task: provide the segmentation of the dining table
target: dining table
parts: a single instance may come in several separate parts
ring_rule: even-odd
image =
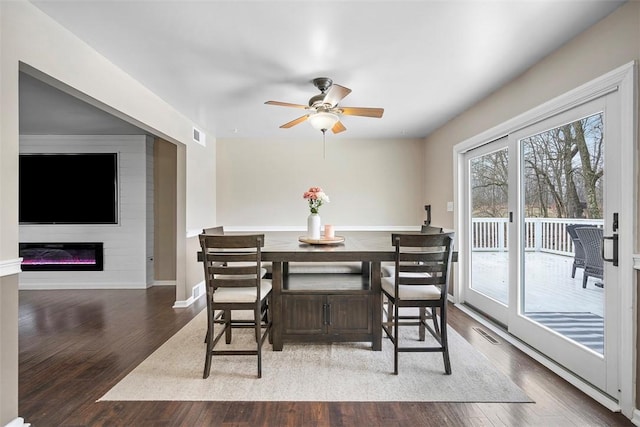
[[[279,231],[265,233],[265,242],[262,251],[262,261],[272,263],[272,344],[275,351],[283,350],[283,342],[370,341],[373,350],[379,351],[382,347],[382,307],[381,284],[381,262],[394,260],[395,253],[391,238],[392,231],[337,231],[334,241],[307,243],[303,232]],[[321,263],[344,262],[359,262],[362,266],[361,279],[353,281],[353,275],[339,274],[316,274],[308,286],[302,284],[296,288],[295,279],[305,280],[310,276],[299,274],[288,274],[288,265],[296,262],[317,262]],[[338,306],[342,317],[338,314],[332,315],[330,311],[332,305]]]
[[[355,342],[369,342],[373,351],[382,350],[382,318],[381,263],[394,261],[395,251],[391,237],[394,232],[409,233],[413,231],[335,231],[335,238],[325,240],[309,240],[303,231],[250,231],[256,233],[264,234],[264,245],[261,251],[263,263],[271,263],[272,298],[270,310],[272,322],[271,340],[274,351],[283,351],[284,343]],[[331,272],[331,263],[361,263],[360,274],[345,274],[319,273],[317,268],[312,274],[289,274],[290,263],[318,263],[329,267],[326,271]],[[202,255],[199,251],[197,260],[202,261]]]

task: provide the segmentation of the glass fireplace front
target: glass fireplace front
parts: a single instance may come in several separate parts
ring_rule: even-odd
[[[19,248],[19,255],[22,259],[21,267],[23,271],[103,271],[103,242],[86,243],[84,242],[79,243],[75,242],[60,242],[52,243],[48,242],[46,243],[20,243]]]

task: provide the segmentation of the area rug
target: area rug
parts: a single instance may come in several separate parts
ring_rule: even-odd
[[[526,316],[547,327],[601,354],[604,352],[604,320],[601,316],[588,312],[529,312]]]
[[[255,356],[214,356],[210,378],[202,379],[205,349],[206,312],[203,311],[138,366],[99,400],[106,401],[359,401],[503,402],[533,402],[530,398],[506,376],[497,370],[490,361],[453,330],[449,329],[452,375],[445,375],[441,353],[400,353],[399,375],[393,375],[393,348],[388,339],[384,338],[382,351],[372,351],[368,343],[302,344],[285,344],[282,352],[274,352],[267,344],[263,350],[263,374],[261,379],[257,379],[257,362]],[[250,330],[234,330],[232,347],[250,348],[253,337]],[[417,336],[417,328],[406,332]],[[217,346],[227,346],[222,342]]]

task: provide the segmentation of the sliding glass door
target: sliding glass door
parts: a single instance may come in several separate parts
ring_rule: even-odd
[[[618,318],[615,313],[617,297],[618,268],[604,260],[613,247],[603,237],[615,235],[618,231],[613,222],[620,207],[619,190],[622,184],[616,160],[619,156],[619,146],[611,141],[618,140],[618,117],[610,100],[613,95],[607,95],[530,126],[510,135],[510,145],[518,161],[512,172],[513,181],[518,183],[511,196],[514,203],[513,245],[516,252],[509,315],[509,331],[600,389],[613,396],[617,395]]]
[[[508,317],[509,287],[509,253],[507,246],[509,208],[508,203],[509,188],[508,165],[509,155],[506,137],[468,152],[466,158],[466,172],[468,177],[466,213],[468,218],[466,233],[469,237],[465,253],[469,254],[469,280],[465,295],[465,301],[484,313],[490,313],[495,320],[506,325]]]
[[[608,394],[615,396],[618,390],[617,357],[619,319],[615,312],[617,297],[617,269],[611,261],[618,231],[617,216],[620,206],[620,168],[616,161],[620,156],[618,141],[619,115],[610,99],[616,94],[610,94],[574,107],[511,133],[506,137],[469,151],[465,155],[464,253],[466,278],[463,291],[463,301],[507,327],[509,332]],[[570,232],[575,229],[578,236],[575,240]]]

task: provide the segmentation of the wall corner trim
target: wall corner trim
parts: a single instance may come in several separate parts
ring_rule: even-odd
[[[21,272],[21,266],[22,258],[16,258],[18,259],[4,260],[0,261],[0,277],[2,277],[17,274]]]

